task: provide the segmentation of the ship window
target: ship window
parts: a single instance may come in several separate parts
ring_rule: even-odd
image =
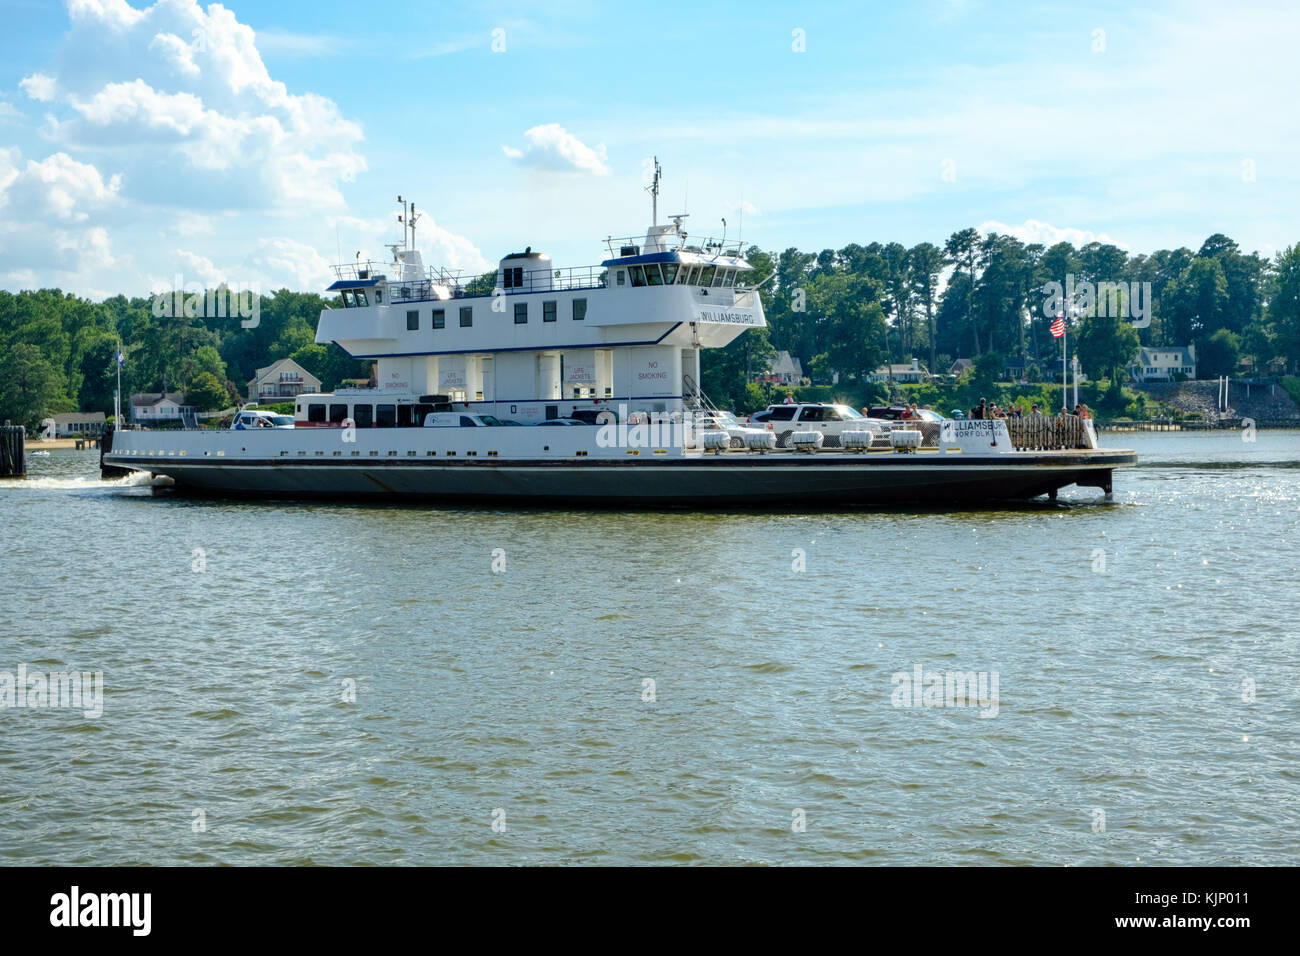
[[[509,289],[511,288],[522,289],[524,284],[522,267],[515,267],[503,269],[503,288]]]
[[[625,279],[624,270],[618,269],[616,272],[616,284],[620,286],[625,285]]]
[[[477,424],[470,416],[460,415],[460,427],[477,427]]]
[[[445,326],[445,310],[440,309],[432,310],[432,329],[443,329]]]
[[[526,324],[528,320],[528,304],[525,302],[516,302],[514,309],[514,318],[515,324]]]
[[[329,409],[329,420],[331,423],[340,424],[347,418],[348,406],[345,404],[330,404]]]
[[[677,264],[673,263],[667,263],[662,265],[662,269],[664,274],[664,283],[670,285],[674,283],[679,268]]]
[[[677,284],[687,284],[690,272],[690,268],[685,265],[681,265],[677,270],[677,276],[676,280]]]
[[[702,267],[701,270],[698,284],[702,286],[708,286],[712,284],[716,267],[711,265]]]
[[[397,412],[397,423],[398,427],[410,427],[412,424],[412,407],[406,404],[398,405]]]
[[[735,270],[726,270],[723,281],[723,288],[731,288],[736,274]]]
[[[460,327],[472,327],[472,321],[473,311],[472,307],[461,307],[459,312],[460,318]]]
[[[697,286],[700,272],[699,266],[690,268],[687,284]]]
[[[720,287],[722,284],[724,276],[727,270],[723,269],[719,269],[712,283],[712,287]]]
[[[353,417],[357,428],[367,428],[372,427],[373,417],[373,406],[369,404],[359,404],[353,406]]]
[[[355,293],[356,301],[358,307],[364,307],[368,306],[368,300],[365,292],[361,290],[357,290]]]
[[[319,403],[308,404],[308,421],[314,423],[322,423],[326,421],[326,408],[325,404]]]
[[[646,285],[645,274],[645,270],[640,266],[630,266],[629,271],[631,275],[631,284],[635,287],[641,287]]]
[[[394,427],[396,420],[396,408],[395,404],[380,404],[376,406],[376,418],[375,423],[376,427]]]
[[[658,286],[663,284],[663,280],[660,271],[660,266],[656,264],[652,264],[645,267],[646,272],[647,284],[651,286]]]
[[[345,308],[350,308],[354,307],[355,303],[352,292],[349,290],[343,290],[341,294]]]
[[[576,321],[580,321],[585,319],[587,308],[587,302],[586,298],[576,298],[572,300],[572,318]]]
[[[418,310],[407,311],[407,330],[410,331],[418,330],[419,326],[419,314]]]
[[[556,309],[557,303],[553,300],[543,302],[543,322],[556,322]]]

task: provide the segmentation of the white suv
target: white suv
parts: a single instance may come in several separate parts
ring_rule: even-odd
[[[776,433],[778,447],[788,447],[789,435],[796,431],[820,431],[824,436],[824,447],[840,447],[839,435],[845,431],[871,431],[877,434],[881,432],[881,425],[866,418],[849,406],[837,404],[815,403],[793,403],[768,406],[765,410],[750,416],[749,421],[751,425],[769,429]]]
[[[751,433],[765,429],[752,427],[738,420],[730,412],[704,412],[695,414],[694,425],[697,430],[702,432],[719,430],[724,431],[730,436],[730,445],[733,449],[746,448],[746,436]]]

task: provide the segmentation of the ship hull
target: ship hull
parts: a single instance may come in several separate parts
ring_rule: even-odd
[[[703,456],[687,459],[513,461],[492,459],[355,461],[345,459],[299,462],[270,459],[220,462],[105,458],[105,463],[169,477],[177,491],[204,494],[277,497],[406,498],[434,501],[541,506],[556,504],[596,507],[827,507],[882,504],[957,504],[1032,499],[1074,485],[1111,491],[1113,469],[1136,463],[1136,454],[1127,451],[1083,450],[1029,454],[976,456],[967,454],[855,455],[844,453]]]

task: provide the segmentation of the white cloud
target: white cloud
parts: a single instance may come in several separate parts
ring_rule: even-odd
[[[283,287],[305,291],[320,291],[332,281],[329,262],[313,247],[286,237],[259,240],[256,251],[247,258],[246,263],[259,277],[251,281],[262,281],[262,291],[267,292]]]
[[[522,165],[542,170],[585,173],[605,176],[611,171],[606,161],[606,152],[604,144],[592,149],[558,124],[551,123],[532,127],[523,134],[528,141],[526,149],[522,150],[508,146],[502,146],[503,151],[508,158]]]
[[[1066,242],[1078,248],[1093,242],[1118,246],[1127,250],[1128,246],[1113,239],[1105,233],[1098,233],[1090,230],[1067,227],[1059,227],[1030,218],[1022,224],[1011,224],[995,221],[986,221],[975,227],[981,236],[992,233],[1011,236],[1027,244],[1040,243],[1048,247],[1060,242]]]
[[[57,84],[53,78],[43,74],[38,73],[22,78],[19,85],[31,99],[41,102],[50,102],[56,94]]]
[[[428,214],[422,213],[416,233],[416,246],[422,253],[426,266],[459,270],[465,275],[481,274],[494,267],[471,240],[439,226]],[[362,258],[385,262],[391,258],[384,244],[400,240],[400,226],[395,231],[392,221],[345,216],[333,219],[330,223],[338,237],[339,252],[345,261],[351,262],[358,251],[362,253]]]
[[[40,223],[50,219],[78,222],[85,222],[92,211],[102,208],[117,198],[121,185],[121,177],[116,175],[106,180],[95,166],[79,162],[62,152],[56,153],[41,161],[29,160],[24,168],[18,169],[20,155],[17,149],[0,151],[0,210],[6,219],[22,223]]]
[[[180,284],[181,288],[196,280],[204,284],[205,288],[213,287],[230,280],[208,258],[186,250],[177,249],[174,254],[181,265],[184,281]]]
[[[133,201],[166,205],[194,204],[208,208],[277,210],[342,207],[342,186],[368,167],[357,148],[363,137],[359,124],[344,118],[332,100],[310,93],[295,94],[270,76],[258,51],[254,31],[218,3],[204,8],[192,0],[162,0],[139,11],[118,0],[72,0],[69,5],[72,25],[50,67],[21,81],[28,95],[58,108],[44,128],[66,150],[112,151]]]

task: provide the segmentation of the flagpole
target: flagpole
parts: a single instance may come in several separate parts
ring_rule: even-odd
[[[1068,378],[1067,363],[1068,321],[1065,317],[1065,310],[1063,310],[1063,331],[1062,335],[1063,351],[1062,356],[1063,378],[1063,408],[1068,409]]]
[[[117,373],[117,386],[115,394],[115,430],[122,430],[120,397],[121,387],[122,347],[119,339],[119,346],[115,358],[115,362]]]

